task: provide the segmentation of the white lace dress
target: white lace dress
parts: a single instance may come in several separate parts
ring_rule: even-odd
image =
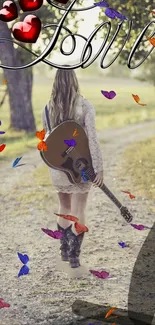
[[[95,110],[92,104],[87,100],[80,95],[77,102],[76,111],[76,116],[75,121],[81,125],[84,129],[88,137],[89,147],[92,159],[92,162],[95,173],[99,172],[103,170],[103,165],[102,154],[99,146],[99,142],[97,138],[95,122]],[[50,174],[52,182],[57,192],[70,193],[84,193],[89,192],[92,183],[89,181],[84,181],[81,177],[81,182],[77,184],[71,184],[66,174],[62,171],[56,170],[48,167]],[[45,115],[45,110],[43,110],[42,118],[43,124],[44,129],[48,132],[48,128]]]

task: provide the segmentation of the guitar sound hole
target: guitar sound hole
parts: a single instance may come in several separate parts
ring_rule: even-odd
[[[77,168],[81,171],[87,169],[88,163],[86,159],[85,158],[81,158],[77,160],[76,163],[76,168]]]

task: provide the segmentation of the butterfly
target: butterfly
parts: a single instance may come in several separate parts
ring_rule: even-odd
[[[0,131],[0,134],[5,134],[5,132],[4,131]]]
[[[20,254],[22,253],[17,253],[18,256],[21,262],[24,264],[20,270],[18,274],[18,278],[19,277],[23,275],[27,275],[29,272],[29,268],[26,264],[29,262],[29,258],[28,255],[24,254],[26,255]]]
[[[126,191],[121,191],[127,194],[129,194],[130,199],[134,199],[136,197],[132,194],[130,193],[132,192]]]
[[[114,307],[110,309],[105,316],[105,318],[108,318],[117,308],[118,307]],[[112,317],[113,317],[113,316],[112,315]],[[117,317],[117,316],[116,315],[116,317]]]
[[[6,303],[3,298],[0,298],[0,310],[2,308],[6,308],[10,307],[10,304]]]
[[[138,230],[152,229],[152,227],[148,227],[141,224],[140,225],[132,224],[131,225],[131,226]]]
[[[46,144],[45,141],[42,140],[45,138],[45,133],[46,133],[44,129],[40,131],[37,131],[36,133],[36,137],[40,139],[41,140],[38,144],[37,146],[38,150],[40,150],[47,151],[48,149]]]
[[[155,38],[147,38],[151,44],[155,47]]]
[[[69,139],[71,140],[64,140],[64,143],[68,145],[69,146],[75,147],[74,146],[76,145],[76,141],[73,139]]]
[[[6,145],[7,144],[3,144],[1,145],[0,146],[0,152],[1,152],[5,149]]]
[[[99,1],[101,2],[94,3],[94,6],[98,7],[96,6],[103,7],[109,7],[109,4],[105,1]]]
[[[77,133],[77,129],[75,129],[72,136],[76,137],[76,136],[80,135]]]
[[[54,214],[67,220],[69,220],[75,222],[79,221],[80,220],[76,217],[71,215],[66,215],[54,213]]]
[[[126,17],[114,9],[110,8],[106,8],[105,12],[106,16],[112,19],[118,18],[122,20],[127,20],[127,17]]]
[[[85,176],[85,171],[81,171],[81,175],[84,181],[88,181],[88,180]]]
[[[62,232],[58,231],[53,231],[49,229],[47,229],[41,228],[42,231],[46,234],[53,238],[57,239],[61,239],[63,236]]]
[[[108,272],[104,271],[101,271],[89,270],[90,272],[91,273],[97,277],[100,278],[104,279],[109,278],[111,278],[111,276]]]
[[[77,232],[77,233],[88,232],[88,228],[84,225],[77,222],[76,221],[74,225]]]
[[[4,77],[3,84],[7,84],[7,81]]]
[[[116,95],[117,94],[113,91],[108,92],[108,91],[101,90],[102,96],[103,94],[105,98],[106,97],[108,99],[113,99]]]
[[[20,157],[15,159],[12,165],[13,168],[19,167],[24,165],[26,164],[21,164],[17,165],[18,163],[22,158],[22,156]]]
[[[127,247],[129,246],[124,243],[126,242],[118,242],[119,245],[123,248]]]
[[[132,94],[132,95],[134,99],[139,105],[143,106],[147,106],[148,105],[144,104],[139,103],[140,99],[138,95],[136,95]]]

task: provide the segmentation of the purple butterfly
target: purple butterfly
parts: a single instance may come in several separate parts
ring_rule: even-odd
[[[127,18],[123,15],[114,9],[110,8],[107,8],[105,11],[106,16],[112,19],[118,18],[122,20],[127,20]]]
[[[126,242],[118,242],[119,245],[123,248],[127,247],[129,246],[124,243]]]
[[[108,92],[108,91],[101,90],[101,92],[104,96],[105,97],[108,99],[113,99],[116,95],[117,94],[113,91]]]
[[[19,277],[23,275],[27,275],[29,272],[29,268],[26,264],[28,263],[29,259],[28,255],[24,254],[26,255],[20,254],[22,253],[17,253],[20,260],[24,265],[23,265],[18,274],[18,278]]]
[[[91,273],[97,277],[100,278],[104,279],[113,277],[109,274],[109,273],[105,271],[101,271],[89,270],[90,272]]]
[[[152,227],[148,227],[141,224],[140,225],[132,224],[131,225],[131,226],[138,230],[152,229]]]
[[[43,232],[50,236],[51,237],[55,239],[61,239],[63,236],[62,232],[58,231],[53,231],[49,229],[47,229],[41,228]]]
[[[74,146],[76,145],[76,141],[73,139],[69,139],[71,140],[64,140],[64,143],[68,145],[69,146],[75,147]]]
[[[94,3],[94,6],[98,7],[96,6],[101,7],[109,7],[109,4],[105,1],[99,1],[101,2]]]

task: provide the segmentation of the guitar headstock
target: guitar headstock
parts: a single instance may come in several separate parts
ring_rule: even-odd
[[[133,219],[133,217],[126,207],[123,206],[120,208],[121,214],[128,223],[130,223]]]

